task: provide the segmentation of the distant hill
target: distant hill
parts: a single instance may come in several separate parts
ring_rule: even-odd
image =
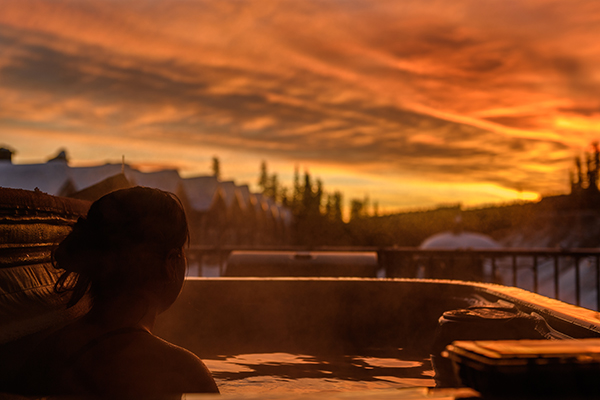
[[[600,193],[594,188],[587,191],[581,191],[566,195],[548,197],[533,205],[530,216],[508,232],[502,239],[502,243],[511,247],[550,247],[573,248],[591,248],[600,247]]]
[[[596,188],[587,190],[576,191],[572,194],[547,197],[536,203],[518,203],[506,205],[462,210],[460,206],[444,207],[432,210],[402,213],[376,217],[364,218],[352,221],[348,224],[352,245],[391,246],[418,246],[431,235],[453,229],[456,217],[460,215],[464,230],[486,234],[508,247],[560,247],[564,248],[575,247],[600,247],[600,193]]]

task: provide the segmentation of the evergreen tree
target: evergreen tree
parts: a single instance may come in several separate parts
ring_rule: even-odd
[[[305,170],[304,181],[304,187],[302,191],[302,201],[301,212],[302,214],[307,213],[311,210],[313,201],[313,196],[311,178],[309,173]]]
[[[328,221],[333,221],[334,217],[333,218],[334,210],[334,199],[333,195],[329,194],[327,196],[327,200],[325,206],[325,215]]]
[[[339,223],[343,221],[342,206],[342,194],[338,190],[333,193],[327,195],[327,199],[325,205],[325,210],[324,215],[327,220],[333,223]]]
[[[302,188],[300,184],[299,167],[296,165],[294,169],[293,193],[292,196],[292,206],[295,216],[299,211],[301,204],[303,195],[302,192]]]
[[[353,199],[351,200],[350,209],[350,221],[352,221],[357,220],[362,218],[364,214],[364,202],[358,199]]]
[[[333,202],[333,220],[336,222],[342,222],[343,218],[342,203],[342,193],[338,191],[334,191]]]
[[[213,156],[212,161],[212,170],[213,176],[217,178],[218,179],[220,179],[220,162],[217,156]]]
[[[277,173],[269,174],[266,161],[262,161],[260,168],[260,175],[258,184],[264,195],[274,199],[290,209],[294,217],[294,243],[301,245],[345,245],[369,243],[373,241],[368,217],[371,211],[369,207],[370,200],[368,196],[363,199],[351,199],[351,220],[362,220],[349,226],[343,222],[343,200],[342,193],[338,191],[327,193],[321,179],[317,178],[314,182],[309,172],[305,170],[303,178],[299,174],[299,167],[295,166],[292,186],[288,188],[280,183]],[[373,214],[378,215],[378,205],[375,201],[373,205]]]
[[[269,183],[269,179],[267,170],[267,166],[266,161],[263,160],[261,163],[260,170],[260,174],[259,178],[258,185],[261,190],[262,194],[263,192],[264,194],[267,189]]]
[[[268,180],[268,185],[265,191],[265,194],[270,197],[275,201],[277,201],[279,196],[280,188],[278,177],[276,173],[275,174],[274,172]]]
[[[577,171],[577,185],[580,187],[582,187],[583,181],[583,175],[582,170],[581,161],[579,157],[575,157],[575,163]]]
[[[313,205],[314,211],[312,211],[316,214],[321,215],[321,211],[323,195],[323,184],[320,178],[318,178],[316,182],[316,190],[314,194]]]
[[[288,188],[284,186],[281,189],[280,196],[281,204],[286,207],[290,207],[290,202],[288,198]]]

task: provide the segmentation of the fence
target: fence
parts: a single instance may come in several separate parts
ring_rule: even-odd
[[[212,247],[192,246],[187,252],[191,265],[212,265],[218,268],[218,276],[223,273],[229,253],[234,250],[283,251],[377,252],[380,269],[379,277],[398,278],[460,279],[496,283],[523,288],[550,297],[591,309],[600,310],[600,249],[515,249],[471,250],[426,250],[414,248],[379,247],[314,247],[310,248],[290,246],[284,247]]]

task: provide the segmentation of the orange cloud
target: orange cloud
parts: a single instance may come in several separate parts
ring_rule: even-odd
[[[460,0],[453,2],[421,1],[305,1],[277,0],[256,2],[172,1],[142,1],[7,0],[0,18],[0,129],[66,133],[96,139],[106,135],[150,143],[158,150],[164,142],[180,148],[208,146],[223,152],[245,152],[255,159],[266,158],[313,165],[333,165],[352,174],[383,174],[392,180],[421,179],[427,182],[471,183],[539,193],[566,190],[565,177],[573,156],[595,140],[600,122],[600,80],[599,7],[591,0],[557,1],[526,0],[521,2]]]

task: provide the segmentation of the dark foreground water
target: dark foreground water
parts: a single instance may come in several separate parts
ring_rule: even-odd
[[[215,357],[203,360],[212,372],[222,393],[303,393],[357,391],[423,386],[434,387],[433,372],[429,359],[420,359],[406,356],[401,349],[396,349],[390,353],[365,356],[356,355],[336,356],[318,356],[298,354],[279,353],[246,354]]]

